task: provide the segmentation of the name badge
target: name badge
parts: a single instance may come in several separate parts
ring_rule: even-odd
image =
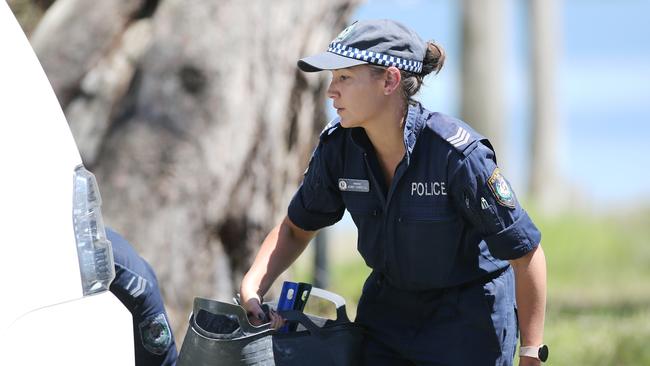
[[[340,191],[357,192],[369,192],[369,181],[367,180],[352,179],[340,178],[338,181],[338,186]]]

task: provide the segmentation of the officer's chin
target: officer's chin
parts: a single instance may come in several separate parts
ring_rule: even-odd
[[[341,117],[339,122],[341,127],[345,128],[349,128],[356,127],[356,125],[352,122],[347,119]]]

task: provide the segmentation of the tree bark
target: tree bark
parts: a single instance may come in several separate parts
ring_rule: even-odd
[[[504,89],[505,80],[503,71],[505,54],[505,30],[504,25],[506,6],[505,0],[462,0],[462,38],[463,42],[461,83],[462,89],[461,115],[464,120],[489,139],[496,150],[500,165],[507,165],[506,159],[505,140],[506,123]]]
[[[23,31],[26,35],[30,36],[36,26],[42,17],[44,13],[52,4],[56,0],[7,0],[7,2],[12,11],[19,22]]]
[[[558,134],[560,121],[558,117],[556,94],[556,67],[559,49],[558,8],[558,0],[530,0],[529,5],[531,44],[531,76],[532,114],[530,173],[529,188],[530,195],[540,209],[547,214],[551,214],[562,208],[565,196],[558,193],[567,190],[559,188],[559,180],[557,168]]]
[[[33,44],[64,108],[86,164],[96,173],[104,200],[103,209],[106,222],[131,240],[156,271],[178,340],[182,340],[194,296],[202,296],[230,301],[266,232],[286,213],[286,206],[300,179],[321,128],[326,124],[323,99],[326,88],[326,74],[307,75],[296,70],[296,61],[303,56],[325,50],[329,41],[342,29],[358,0],[280,1],[235,1],[193,0],[85,2],[81,0],[57,0],[34,33]]]
[[[145,5],[145,0],[131,0],[127,1],[113,0],[96,1],[78,0],[63,0],[54,3],[40,22],[31,37],[32,46],[36,49],[40,60],[61,105],[65,108],[79,91],[81,78],[111,49],[114,42],[118,40],[127,25]]]

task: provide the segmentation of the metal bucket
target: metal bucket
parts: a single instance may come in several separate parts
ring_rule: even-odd
[[[325,366],[351,366],[360,364],[360,353],[364,330],[348,320],[343,297],[314,287],[309,295],[329,300],[336,305],[337,316],[335,320],[325,319],[297,311],[280,312],[287,321],[299,323],[297,331],[281,333],[269,328],[269,323],[258,327],[250,324],[243,308],[238,305],[195,297],[193,311],[189,319],[189,326],[179,355],[178,366],[292,366],[296,365]]]

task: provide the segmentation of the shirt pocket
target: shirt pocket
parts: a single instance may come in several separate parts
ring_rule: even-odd
[[[358,230],[357,248],[368,266],[376,269],[380,268],[384,254],[380,238],[382,223],[383,213],[380,205],[369,197],[363,197],[360,195],[367,195],[367,193],[350,192],[351,193],[344,193],[344,198],[346,201],[346,207],[350,214]]]
[[[396,261],[403,280],[413,289],[431,289],[445,286],[450,273],[455,263],[462,236],[462,223],[457,213],[448,206],[409,206],[402,209],[397,225],[396,250],[397,256]]]

